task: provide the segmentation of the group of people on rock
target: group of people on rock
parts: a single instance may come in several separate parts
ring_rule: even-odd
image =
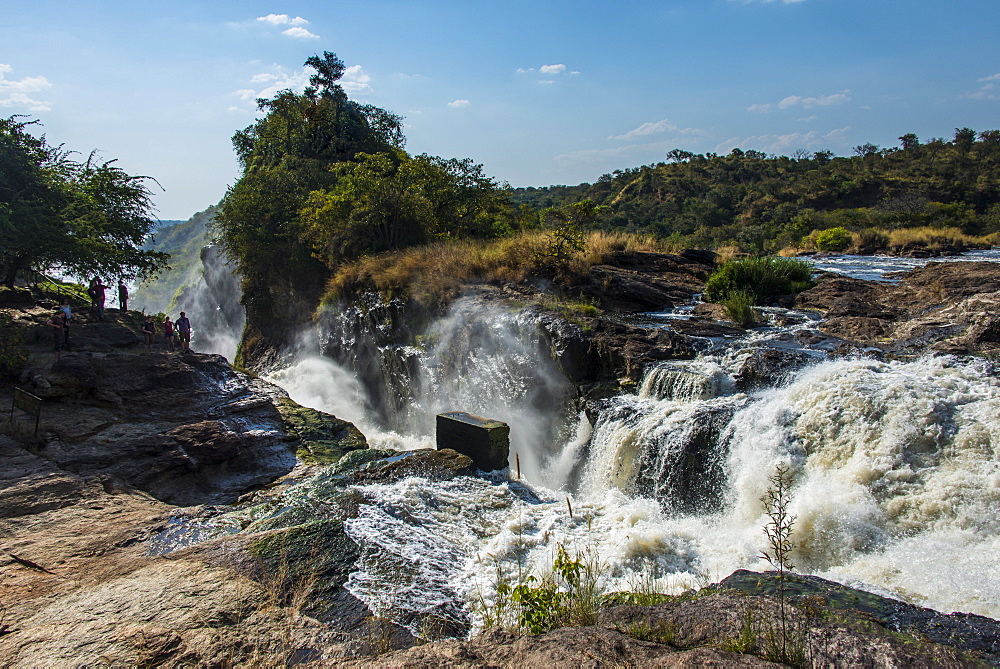
[[[45,324],[53,328],[55,357],[57,361],[61,359],[61,352],[70,348],[70,324],[72,320],[72,311],[69,299],[64,297],[59,307]],[[173,351],[179,347],[182,352],[190,352],[191,330],[191,323],[185,312],[181,311],[177,320],[173,321],[167,315],[161,325],[168,351]],[[101,282],[100,277],[95,277],[90,281],[87,292],[91,300],[91,313],[96,315],[99,321],[104,321],[106,292],[109,287]],[[151,315],[146,315],[140,328],[147,352],[151,352],[157,326]],[[117,285],[120,311],[124,313],[127,309],[128,291],[123,281],[119,280]]]
[[[105,313],[106,290],[110,287],[103,284],[100,277],[95,277],[90,281],[87,292],[91,300],[91,313],[97,314],[98,320],[103,321]],[[127,306],[129,294],[127,288],[122,279],[118,279],[117,288],[119,303],[119,309],[123,312],[128,310]]]
[[[161,325],[168,351],[174,351],[178,345],[182,352],[190,352],[191,330],[191,324],[184,311],[181,311],[177,320],[173,322],[168,314]],[[156,333],[156,324],[151,315],[147,315],[140,328],[143,335],[147,352],[152,352],[153,341]],[[175,338],[179,338],[179,344],[175,344]]]

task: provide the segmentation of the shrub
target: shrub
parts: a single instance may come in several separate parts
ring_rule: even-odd
[[[753,309],[754,299],[752,294],[747,291],[734,291],[727,296],[722,302],[726,316],[739,326],[746,327],[755,323],[755,314]]]
[[[858,253],[868,255],[885,250],[889,247],[890,239],[887,234],[879,230],[872,228],[868,228],[857,234],[853,250]]]
[[[737,297],[741,293],[749,297],[750,304],[760,304],[769,297],[780,295],[792,294],[812,285],[811,279],[812,267],[808,262],[802,260],[772,257],[761,257],[734,260],[726,263],[717,271],[710,276],[706,284],[705,297],[710,302],[723,303],[731,297]]]
[[[820,232],[816,235],[815,240],[816,248],[820,251],[828,251],[835,252],[844,251],[854,243],[853,235],[848,230],[842,227],[834,227]]]
[[[23,330],[13,325],[10,315],[0,312],[0,376],[14,376],[23,368],[28,359],[28,355],[24,343]]]

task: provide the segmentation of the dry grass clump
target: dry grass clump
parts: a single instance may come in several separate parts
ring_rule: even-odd
[[[427,245],[363,258],[341,265],[327,284],[325,302],[334,301],[353,290],[373,288],[386,295],[406,295],[426,304],[437,302],[450,296],[466,282],[476,280],[503,283],[518,283],[539,272],[549,243],[548,231],[527,231],[514,236],[492,241],[474,240],[442,241]],[[598,232],[588,233],[585,238],[586,251],[573,258],[566,270],[572,275],[581,275],[589,271],[591,266],[605,262],[614,253],[624,251],[670,251],[672,247],[647,235]]]
[[[914,228],[905,228],[884,232],[888,235],[890,248],[903,248],[915,246],[927,247],[932,249],[947,246],[963,246],[974,247],[987,244],[985,238],[971,236],[964,233],[958,228],[953,227],[945,228],[937,228],[925,226]]]
[[[931,251],[989,248],[1000,243],[1000,232],[984,236],[968,235],[956,227],[941,228],[928,226],[894,229],[868,228],[858,232],[849,232],[852,242],[842,250],[845,252],[864,255],[883,252],[895,253],[915,249],[927,249]],[[816,242],[818,236],[826,231],[814,230],[811,234],[803,238],[800,244],[786,247],[780,250],[777,255],[786,257],[793,256],[803,251],[831,250],[822,248]]]

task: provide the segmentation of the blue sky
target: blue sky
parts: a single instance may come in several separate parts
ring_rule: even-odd
[[[0,16],[0,115],[25,114],[40,121],[50,141],[85,153],[96,148],[131,173],[154,176],[165,190],[155,195],[160,219],[182,219],[218,201],[239,174],[229,138],[256,118],[254,99],[285,87],[301,89],[308,76],[301,65],[311,54],[333,51],[350,67],[344,83],[351,97],[404,115],[409,152],[475,159],[495,178],[515,186],[588,183],[609,171],[661,161],[671,148],[727,154],[734,147],[780,154],[827,149],[844,156],[862,142],[894,147],[900,134],[952,138],[955,128],[1000,129],[1000,2],[993,0],[674,0],[523,2],[430,1],[162,2],[7,0]]]

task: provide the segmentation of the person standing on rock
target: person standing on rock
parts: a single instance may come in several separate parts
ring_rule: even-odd
[[[177,331],[179,334],[181,346],[183,352],[190,352],[191,328],[191,324],[184,311],[180,311],[180,316],[175,323]]]
[[[51,317],[47,323],[54,331],[54,348],[56,361],[60,360],[64,342],[66,323],[66,314],[60,309]]]
[[[119,307],[120,311],[124,312],[128,310],[128,300],[129,294],[127,288],[124,283],[123,280],[119,279],[117,284]]]
[[[98,318],[102,322],[104,319],[106,295],[106,290],[110,287],[101,283],[100,277],[95,277],[91,284],[91,288],[87,291],[94,290],[92,298],[97,310]]]
[[[99,280],[95,277],[90,280],[87,290],[87,294],[91,301],[91,306],[90,313],[92,314],[97,312],[97,293],[96,286]]]
[[[63,297],[59,309],[64,315],[63,323],[64,343],[64,348],[68,351],[70,345],[69,328],[72,317],[72,312],[68,297]]]
[[[152,352],[152,345],[155,332],[155,324],[152,319],[152,315],[147,315],[141,326],[141,331],[143,335],[147,352]]]
[[[170,352],[174,351],[175,324],[167,315],[163,323],[163,328],[168,350]]]

